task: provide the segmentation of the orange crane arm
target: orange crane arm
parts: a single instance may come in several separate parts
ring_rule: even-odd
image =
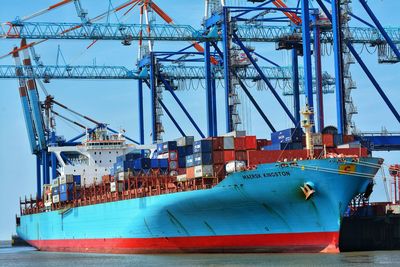
[[[297,16],[297,14],[291,12],[283,11],[283,12],[293,23],[297,25],[301,25],[302,22],[301,18]],[[288,8],[288,6],[281,0],[276,0],[272,2],[276,7],[281,8]]]

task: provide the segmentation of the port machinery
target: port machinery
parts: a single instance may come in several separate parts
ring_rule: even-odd
[[[171,77],[167,70],[177,66],[159,63],[163,61],[173,63],[179,62],[178,68],[184,73],[187,67],[184,63],[200,62],[204,71],[200,79],[205,79],[207,96],[207,136],[217,135],[215,79],[224,79],[225,97],[226,131],[235,130],[240,121],[235,100],[238,88],[242,89],[250,99],[254,98],[242,80],[252,76],[241,77],[240,72],[243,66],[235,66],[236,55],[240,55],[245,62],[246,68],[257,75],[257,79],[263,81],[294,125],[298,125],[300,121],[300,85],[299,78],[304,79],[303,89],[309,108],[314,108],[313,93],[317,95],[316,110],[317,132],[321,132],[324,125],[322,87],[321,44],[328,43],[333,44],[335,73],[334,80],[337,109],[337,127],[339,135],[347,132],[350,124],[348,114],[352,113],[346,105],[351,99],[348,91],[354,84],[346,85],[344,75],[352,59],[348,59],[349,55],[357,61],[390,110],[400,123],[400,117],[397,111],[367,66],[353,46],[357,44],[369,44],[378,47],[379,63],[398,63],[400,55],[397,45],[400,41],[399,29],[395,28],[384,28],[365,0],[358,0],[372,21],[369,22],[349,10],[347,0],[343,8],[338,0],[330,2],[332,13],[322,0],[316,0],[320,9],[310,8],[308,0],[299,1],[297,7],[291,8],[280,0],[270,1],[260,1],[242,6],[229,6],[223,1],[206,1],[205,19],[201,30],[194,30],[192,26],[175,24],[172,18],[153,1],[127,1],[91,19],[78,0],[64,0],[43,10],[11,22],[3,23],[0,34],[4,39],[15,38],[24,40],[20,47],[14,49],[1,58],[13,55],[17,68],[14,78],[18,78],[20,82],[20,93],[32,152],[37,155],[38,173],[38,196],[40,196],[40,165],[42,166],[43,184],[50,181],[50,165],[55,178],[57,161],[47,151],[48,146],[56,146],[62,144],[74,144],[83,134],[68,141],[62,140],[51,128],[50,118],[44,119],[42,114],[57,116],[57,112],[49,112],[55,101],[47,101],[48,105],[44,105],[39,101],[35,78],[46,78],[46,73],[39,74],[41,66],[32,66],[27,50],[50,39],[93,39],[92,45],[99,40],[121,40],[124,45],[129,45],[134,40],[138,40],[139,45],[138,62],[138,70],[134,72],[111,67],[95,67],[102,71],[102,75],[92,76],[85,72],[78,75],[69,75],[70,71],[79,68],[91,69],[87,66],[62,66],[66,71],[58,78],[124,78],[128,77],[138,80],[139,117],[140,144],[144,144],[143,91],[143,82],[150,87],[152,96],[152,130],[153,142],[160,141],[163,129],[156,124],[160,122],[160,106],[168,113],[181,134],[186,135],[163,101],[159,87],[163,87],[172,94],[201,136],[206,136],[197,125],[175,93],[174,79],[192,79],[192,75],[183,75],[179,77]],[[280,66],[248,46],[248,42],[276,42],[278,50],[283,49],[292,51],[291,94],[294,100],[293,113],[285,104],[270,81],[278,76],[268,76],[258,62],[259,58],[280,69]],[[59,7],[73,2],[82,23],[44,23],[27,21]],[[398,135],[386,136],[360,135],[360,139],[372,149],[398,150],[400,142]],[[108,18],[111,13],[116,13],[128,9],[125,14],[129,13],[136,6],[140,11],[140,24],[126,24],[98,23],[101,19]],[[154,41],[189,41],[189,46],[179,51],[165,53],[154,51]],[[342,21],[341,12],[365,24],[367,28],[352,28]],[[276,130],[256,101],[251,101],[271,130]],[[303,56],[304,64],[303,75],[299,76],[298,57]],[[152,19],[155,12],[165,23],[156,25]],[[9,70],[1,72],[1,78],[10,78]],[[19,51],[24,53],[23,66],[19,61]],[[216,66],[220,66],[221,76],[215,75]],[[105,125],[91,120],[95,127],[103,127]],[[315,68],[315,86],[313,86],[313,76],[311,66]],[[25,44],[25,38],[38,40]],[[171,60],[170,57],[179,55],[178,59]],[[2,66],[2,70],[7,70],[11,66]],[[105,71],[111,71],[112,75],[104,75]],[[312,63],[311,43],[314,51]],[[321,17],[321,9],[326,17]],[[149,45],[143,45],[143,41],[147,41]]]

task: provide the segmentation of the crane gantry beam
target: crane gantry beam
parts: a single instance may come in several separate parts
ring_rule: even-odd
[[[49,39],[96,40],[116,40],[127,41],[141,40],[164,41],[195,41],[200,42],[212,39],[219,41],[220,37],[211,37],[203,35],[201,30],[197,30],[190,25],[182,25],[158,24],[152,25],[152,35],[141,35],[140,33],[143,28],[142,24],[94,23],[89,24],[75,23],[26,22],[16,23],[4,23],[0,29],[0,38],[7,39]],[[242,41],[261,42],[275,42],[279,41],[285,36],[289,36],[295,34],[290,26],[266,25],[245,25],[241,24],[237,26],[237,35]],[[385,39],[377,29],[362,27],[350,27],[347,29],[342,29],[350,32],[349,38],[352,43],[369,44],[375,44],[384,43]],[[400,44],[400,27],[384,28],[395,44]],[[332,43],[333,37],[332,31],[328,29],[321,32],[321,43]]]
[[[17,76],[15,71],[16,65],[0,65],[0,79],[32,78],[41,79],[48,81],[52,79],[80,79],[93,80],[110,79],[131,80],[146,79],[146,77],[140,77],[137,71],[131,70],[123,66],[82,66],[61,65],[31,66],[33,76],[23,70],[22,76]],[[205,70],[204,66],[186,66],[162,65],[160,71],[168,78],[174,80],[205,80]],[[285,83],[285,87],[283,91],[284,96],[293,94],[290,84],[291,84],[292,74],[291,68],[287,67],[263,67],[261,68],[267,77],[272,80],[280,80]],[[255,81],[260,80],[260,76],[253,67],[239,68],[237,74],[242,79],[250,81]],[[334,78],[325,72],[323,81],[325,94],[333,93],[332,87],[335,83]],[[214,79],[223,80],[223,73],[222,69],[214,68]],[[302,89],[300,93],[305,93]]]

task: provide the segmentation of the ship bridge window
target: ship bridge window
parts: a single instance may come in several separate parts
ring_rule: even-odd
[[[97,153],[95,150],[94,154],[96,155]]]
[[[109,154],[111,154],[111,151],[109,151]]]
[[[101,155],[101,152],[98,153]]]

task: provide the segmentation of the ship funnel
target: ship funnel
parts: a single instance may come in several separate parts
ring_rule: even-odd
[[[308,200],[310,199],[315,192],[314,185],[312,182],[307,182],[305,183],[304,184],[304,185],[300,187],[305,196],[305,199]]]

